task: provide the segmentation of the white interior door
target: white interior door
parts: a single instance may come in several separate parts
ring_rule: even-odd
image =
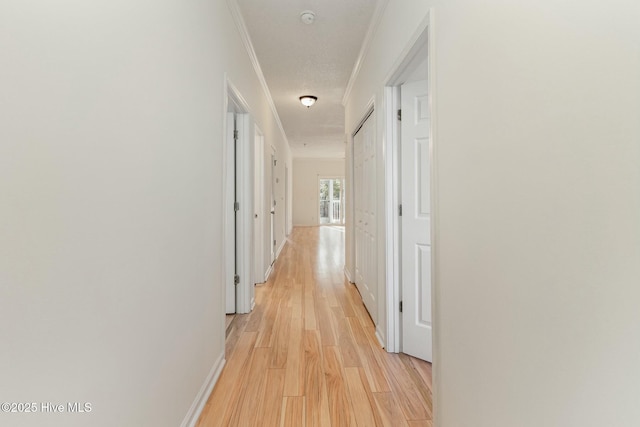
[[[430,197],[431,147],[429,136],[429,105],[427,93],[427,80],[402,84],[401,91],[402,119],[401,124],[401,157],[402,249],[401,262],[403,311],[402,316],[402,351],[423,360],[432,361],[431,267],[431,220]]]
[[[289,230],[289,202],[288,204],[289,196],[289,188],[288,190],[289,182],[289,177],[288,168],[285,164],[284,173],[284,206],[283,206],[285,222],[285,238],[288,234]]]
[[[264,136],[256,129],[255,133],[254,146],[254,275],[256,283],[263,283],[266,269],[264,265],[264,235],[263,230],[264,218],[264,194],[265,190],[264,185]]]
[[[270,260],[271,266],[275,262],[276,254],[275,224],[276,207],[275,184],[275,171],[276,153],[274,148],[272,147],[270,166],[271,187],[270,192],[271,196],[270,223]]]
[[[225,258],[226,314],[236,313],[236,288],[235,284],[236,264],[236,225],[234,204],[235,200],[235,139],[234,137],[236,129],[235,124],[235,112],[227,112],[227,137],[225,154],[226,158],[225,167],[225,205],[226,209],[225,216]]]
[[[355,265],[355,282],[365,305],[375,324],[377,324],[377,266],[376,215],[375,211],[376,205],[376,188],[375,149],[373,127],[373,120],[370,116],[354,136],[354,164],[355,228],[356,260]]]
[[[364,241],[363,237],[364,233],[363,228],[363,194],[364,190],[363,183],[363,138],[362,128],[354,137],[354,143],[353,147],[354,153],[354,206],[355,218],[354,222],[355,226],[355,284],[359,289],[359,284],[364,283],[365,259],[363,245]]]

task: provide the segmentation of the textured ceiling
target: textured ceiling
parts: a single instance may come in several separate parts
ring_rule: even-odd
[[[237,0],[265,78],[293,152],[294,157],[344,157],[344,109],[341,102],[375,8],[376,0]],[[318,100],[315,105],[308,109],[299,102],[299,96],[307,94],[317,96]],[[315,23],[308,25],[301,22],[300,15],[304,10],[312,10],[316,15]]]

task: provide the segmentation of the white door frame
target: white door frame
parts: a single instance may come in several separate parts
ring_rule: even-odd
[[[223,111],[225,115],[223,130],[225,144],[223,146],[223,159],[227,157],[228,150],[233,150],[226,137],[228,133],[226,115],[231,101],[240,110],[235,123],[239,133],[237,145],[237,155],[240,161],[236,161],[237,168],[236,173],[237,199],[239,207],[237,222],[236,252],[232,248],[232,243],[224,239],[223,253],[225,257],[235,257],[237,252],[237,270],[240,280],[236,287],[236,313],[247,313],[251,311],[254,298],[253,259],[252,241],[253,235],[253,179],[254,160],[252,149],[254,141],[253,121],[250,114],[248,104],[225,74],[224,98],[224,106]],[[228,206],[227,194],[233,184],[227,181],[227,169],[229,165],[223,160],[223,213],[224,223],[227,224],[228,215],[233,210],[233,206]],[[226,279],[229,273],[225,263],[223,263],[223,279],[226,301]]]
[[[235,149],[234,134],[236,130],[236,124],[237,112],[239,109],[233,101],[229,100],[226,112],[225,124],[225,137],[223,145],[223,171],[224,175],[222,180],[223,186],[222,192],[223,196],[223,235],[222,254],[224,254],[223,273],[223,280],[225,292],[225,312],[228,314],[236,313],[237,309],[236,296],[236,287],[234,281],[234,274],[236,270],[236,241],[237,235],[236,216],[231,207],[235,201]]]
[[[254,282],[263,284],[266,280],[265,275],[267,269],[265,265],[265,221],[266,217],[271,215],[266,211],[265,204],[265,176],[264,165],[265,161],[264,154],[264,135],[256,125],[255,129],[254,150],[254,249]]]
[[[434,127],[436,122],[433,100],[435,86],[434,59],[433,16],[433,12],[429,12],[401,53],[387,78],[384,90],[385,164],[385,233],[387,244],[387,250],[385,256],[386,270],[387,332],[386,347],[389,352],[401,352],[401,322],[399,305],[401,300],[400,255],[400,236],[399,208],[400,192],[400,161],[398,149],[400,142],[400,128],[396,113],[400,108],[400,86],[410,73],[421,50],[426,46],[429,55],[428,70],[428,93],[431,112],[430,140],[432,144],[431,193],[431,207],[432,217],[431,226],[432,246],[436,248],[437,235],[435,229],[437,217],[436,202],[436,144]],[[432,302],[437,300],[435,296],[437,274],[434,263],[435,250],[432,253]],[[434,361],[437,356],[435,351],[437,340],[436,326],[434,325],[433,343],[434,347]],[[437,307],[432,305],[433,318],[436,318]]]
[[[285,228],[285,233],[284,237],[286,238],[290,233],[289,226],[290,219],[289,210],[289,167],[285,162],[284,167],[284,210],[285,222],[284,220]]]
[[[277,153],[275,146],[271,145],[270,162],[270,188],[269,192],[270,196],[270,227],[269,252],[270,256],[269,263],[270,263],[269,276],[278,255],[276,244],[276,214],[277,210],[276,189],[276,175]]]

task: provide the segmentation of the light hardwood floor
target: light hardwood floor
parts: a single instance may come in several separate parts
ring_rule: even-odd
[[[266,284],[256,287],[256,306],[252,314],[235,316],[227,329],[226,352],[227,363],[205,407],[198,423],[199,427],[224,426],[306,426],[310,427],[349,426],[369,427],[380,426],[432,427],[431,364],[402,354],[390,354],[382,349],[375,336],[374,326],[355,287],[346,281],[343,274],[344,258],[344,227],[323,227],[295,228],[276,264],[274,273]]]

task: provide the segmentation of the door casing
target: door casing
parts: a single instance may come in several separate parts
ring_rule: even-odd
[[[264,166],[265,162],[264,149],[264,135],[256,125],[255,129],[254,148],[254,247],[254,279],[255,283],[264,283],[266,280],[266,273],[267,269],[265,259],[265,219],[270,215],[265,206],[265,195],[266,191],[265,184],[265,175]]]
[[[270,239],[269,243],[270,249],[270,264],[272,269],[277,256],[276,239],[275,240],[276,230],[275,231],[276,221],[277,203],[275,191],[276,187],[276,164],[277,160],[275,147],[271,145],[270,168],[270,213],[271,217],[270,226]]]
[[[254,293],[253,254],[252,246],[253,232],[254,197],[253,188],[254,155],[252,149],[254,142],[253,120],[249,113],[248,104],[225,74],[225,87],[224,106],[223,110],[225,115],[223,130],[226,139],[229,131],[226,116],[232,104],[236,114],[236,128],[239,133],[236,154],[239,158],[236,162],[236,191],[239,208],[236,218],[237,229],[235,246],[225,234],[222,253],[226,257],[236,257],[237,273],[240,279],[236,287],[236,313],[250,313],[255,299]],[[229,182],[227,161],[223,161],[223,204],[222,202],[224,224],[231,223],[228,217],[233,210],[233,206],[229,206],[230,200],[228,193],[233,190],[233,183]],[[230,262],[224,262],[223,279],[226,300],[228,277],[234,275],[228,271]],[[227,159],[229,150],[233,150],[233,145],[228,141],[223,147],[223,159]]]
[[[400,108],[400,86],[423,59],[422,55],[428,54],[428,76],[424,76],[428,81],[429,104],[431,108],[430,140],[432,144],[431,169],[430,177],[431,185],[431,239],[433,248],[437,248],[437,237],[435,226],[437,219],[437,195],[436,190],[437,172],[435,128],[436,114],[433,102],[435,89],[434,58],[435,54],[433,32],[433,13],[430,11],[399,56],[394,67],[385,80],[384,96],[385,168],[385,234],[387,249],[385,257],[386,271],[386,307],[387,333],[385,345],[388,352],[401,352],[401,316],[400,312],[401,292],[401,267],[399,202],[400,198],[400,158],[398,148],[401,140],[400,123],[397,117],[397,112]],[[434,260],[437,249],[432,251],[431,266],[432,270],[432,315],[436,318],[437,307],[433,304],[435,298],[437,275]],[[434,354],[434,363],[437,358],[437,328],[434,324],[433,342]]]

